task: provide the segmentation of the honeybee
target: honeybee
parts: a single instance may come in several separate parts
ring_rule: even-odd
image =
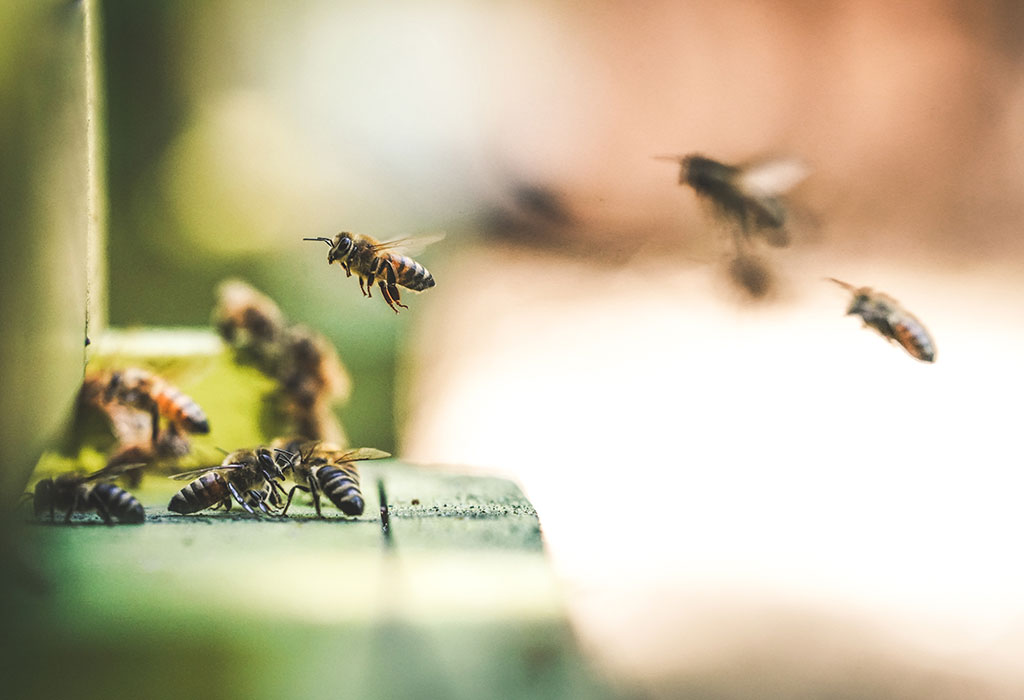
[[[223,338],[238,352],[240,361],[252,363],[280,383],[280,397],[284,412],[294,421],[291,431],[309,439],[322,439],[342,442],[345,438],[343,429],[332,411],[332,404],[347,397],[350,391],[350,380],[332,344],[320,334],[301,325],[289,323],[273,300],[240,280],[224,282],[219,289],[218,302],[213,314],[213,320]]]
[[[800,161],[784,158],[764,160],[743,165],[728,165],[698,154],[683,156],[656,156],[662,160],[670,160],[680,164],[679,184],[692,186],[698,196],[710,202],[721,215],[736,222],[745,236],[760,235],[770,246],[781,247],[788,245],[789,236],[786,230],[787,211],[780,197],[806,177],[808,170]]]
[[[234,499],[248,514],[256,515],[255,508],[266,514],[281,507],[279,493],[283,495],[283,489],[278,482],[285,478],[276,460],[276,455],[266,448],[236,450],[226,455],[221,465],[200,468],[171,476],[175,480],[194,479],[174,495],[167,506],[170,511],[181,514],[191,514],[211,507],[216,508],[222,506],[229,511]]]
[[[867,287],[858,287],[834,278],[827,278],[850,292],[853,296],[846,315],[857,315],[862,318],[865,326],[871,327],[891,342],[895,342],[904,348],[912,357],[925,362],[934,362],[936,353],[934,341],[921,322],[892,298]]]
[[[341,449],[334,445],[325,443],[292,441],[278,452],[285,457],[282,466],[283,470],[291,470],[292,477],[296,484],[289,492],[282,515],[286,513],[296,490],[311,493],[317,515],[322,517],[320,502],[321,491],[344,515],[357,516],[363,513],[365,505],[357,469],[351,462],[391,457],[389,453],[372,448]]]
[[[401,303],[398,285],[419,293],[436,285],[434,278],[422,265],[406,255],[399,254],[396,249],[411,245],[422,246],[439,239],[444,236],[419,237],[380,242],[369,236],[343,232],[331,239],[326,237],[303,238],[307,241],[321,241],[329,244],[328,263],[338,262],[346,272],[346,276],[351,276],[353,271],[358,275],[361,292],[370,298],[372,285],[377,283],[385,300],[397,314],[400,308],[409,308]]]
[[[274,301],[246,283],[239,280],[227,280],[218,287],[218,301],[213,313],[213,322],[223,339],[237,350],[249,353],[252,359],[266,370],[271,372],[276,361],[287,324],[283,314]]]
[[[194,400],[157,375],[141,368],[128,368],[123,370],[93,375],[86,378],[86,384],[94,391],[97,386],[103,386],[101,401],[107,404],[117,402],[144,411],[150,415],[152,443],[157,444],[159,436],[159,419],[161,415],[178,431],[204,434],[210,431],[209,422],[204,412]]]
[[[309,439],[337,441],[344,440],[344,432],[331,407],[337,400],[349,396],[350,382],[334,348],[324,337],[301,325],[295,325],[288,328],[284,338],[282,351],[276,374],[286,398],[286,408],[293,420],[295,433]]]
[[[39,517],[48,510],[51,520],[55,520],[55,511],[65,511],[65,523],[69,523],[74,512],[97,512],[107,525],[114,525],[114,519],[121,523],[137,524],[145,521],[145,511],[142,505],[131,493],[111,482],[101,479],[113,479],[128,470],[139,465],[124,465],[116,467],[106,467],[90,474],[67,473],[41,480],[36,484],[32,495],[35,516]]]

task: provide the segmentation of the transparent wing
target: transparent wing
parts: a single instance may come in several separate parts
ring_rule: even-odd
[[[97,471],[82,477],[82,481],[86,482],[104,478],[113,479],[125,473],[147,466],[144,462],[142,463],[133,463],[109,465]]]
[[[213,471],[233,469],[241,468],[245,466],[240,464],[229,464],[227,465],[219,465],[203,467],[169,476],[170,479],[177,480],[191,480],[202,475]]]
[[[374,252],[397,251],[412,255],[421,252],[426,246],[441,240],[446,237],[444,233],[437,233],[437,234],[414,236],[378,243],[373,246]]]
[[[365,460],[382,459],[390,457],[392,454],[373,448],[356,448],[352,449],[340,451],[332,456],[332,460],[340,462],[345,462]]]
[[[737,181],[737,187],[749,197],[772,197],[784,194],[806,178],[810,171],[808,167],[801,160],[790,158],[778,158],[753,163],[743,167]]]

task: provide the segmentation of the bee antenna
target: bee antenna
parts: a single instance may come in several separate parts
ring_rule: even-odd
[[[667,161],[678,163],[682,162],[687,156],[675,155],[656,155],[651,157],[656,160]]]
[[[847,290],[852,291],[856,289],[854,285],[844,282],[835,278],[830,277],[826,277],[825,280],[833,282]]]
[[[330,246],[333,247],[334,244],[332,239],[325,237],[304,237],[303,240],[306,241],[322,241],[326,243]]]

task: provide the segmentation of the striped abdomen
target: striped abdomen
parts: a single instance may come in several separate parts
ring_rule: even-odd
[[[392,253],[380,256],[389,262],[394,270],[397,284],[414,291],[423,291],[436,285],[430,272],[419,263],[409,257]]]
[[[174,495],[168,505],[170,511],[181,514],[191,514],[230,499],[231,495],[224,477],[215,471],[203,475],[191,482]]]
[[[907,312],[897,312],[890,316],[889,322],[892,332],[892,337],[910,354],[917,359],[927,362],[933,362],[935,358],[935,345],[929,333],[917,319]]]
[[[205,414],[195,401],[175,387],[159,378],[154,376],[152,386],[151,397],[155,403],[160,414],[180,427],[191,433],[208,433],[210,429],[208,420]]]
[[[886,295],[863,288],[858,290],[848,311],[849,314],[859,315],[865,323],[885,337],[896,342],[915,358],[927,362],[933,362],[935,357],[935,345],[930,335],[919,320],[900,306],[896,301]]]
[[[145,519],[145,511],[140,502],[130,492],[112,483],[102,482],[94,485],[91,489],[89,499],[93,501],[92,505],[98,509],[104,509],[121,523],[142,523]],[[96,502],[100,503],[98,508]]]
[[[347,515],[356,516],[363,514],[365,503],[359,485],[359,479],[356,467],[350,463],[340,465],[327,465],[319,468],[314,475],[321,489],[328,497],[334,505]]]

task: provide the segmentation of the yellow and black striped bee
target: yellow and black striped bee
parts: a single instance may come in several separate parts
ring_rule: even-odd
[[[121,370],[87,376],[84,386],[94,392],[97,386],[102,386],[101,400],[107,404],[118,403],[149,413],[151,419],[152,441],[156,445],[159,435],[159,419],[162,415],[175,431],[204,434],[210,431],[209,422],[205,414],[195,401],[158,375],[140,368],[128,368]]]
[[[296,490],[300,490],[311,494],[317,515],[321,517],[320,494],[325,494],[332,503],[347,516],[357,516],[363,514],[365,503],[361,490],[358,470],[352,462],[391,457],[389,453],[372,448],[342,449],[328,443],[292,441],[277,452],[285,457],[282,463],[283,470],[291,470],[292,479],[297,483],[290,491],[282,514],[286,513]]]
[[[923,324],[912,314],[900,306],[898,302],[890,297],[866,287],[858,287],[834,278],[827,278],[850,292],[853,296],[846,315],[860,315],[866,327],[871,327],[891,342],[895,342],[905,349],[912,357],[924,362],[934,362],[936,354],[935,343]]]
[[[256,509],[268,515],[280,508],[279,493],[284,494],[279,482],[284,476],[271,450],[263,448],[237,450],[226,455],[221,465],[205,467],[174,475],[169,478],[179,480],[194,479],[174,495],[168,505],[170,511],[181,514],[192,514],[208,508],[222,507],[230,511],[233,499],[247,512],[256,516]]]
[[[746,237],[756,233],[772,246],[781,247],[788,245],[789,235],[786,229],[787,211],[780,197],[806,177],[808,170],[799,160],[784,158],[768,159],[741,165],[728,165],[698,154],[684,156],[657,156],[658,159],[676,161],[680,166],[679,184],[691,186],[699,197],[709,201],[720,215],[735,222]]]
[[[105,479],[113,479],[136,465],[121,465],[117,467],[106,467],[90,474],[67,473],[41,480],[36,484],[32,495],[35,516],[39,517],[49,510],[50,519],[54,520],[56,511],[65,512],[65,523],[70,522],[73,512],[85,513],[95,511],[107,525],[113,525],[115,518],[119,523],[137,524],[145,521],[145,509],[130,492]]]
[[[377,283],[385,300],[397,314],[400,308],[409,308],[400,301],[399,285],[418,293],[435,286],[434,278],[422,265],[406,255],[398,253],[397,249],[412,245],[423,246],[444,236],[417,237],[381,242],[369,236],[343,232],[333,238],[321,237],[303,238],[308,241],[321,241],[329,244],[328,263],[338,262],[350,277],[354,271],[359,278],[360,288],[365,296],[370,297],[373,284]]]

